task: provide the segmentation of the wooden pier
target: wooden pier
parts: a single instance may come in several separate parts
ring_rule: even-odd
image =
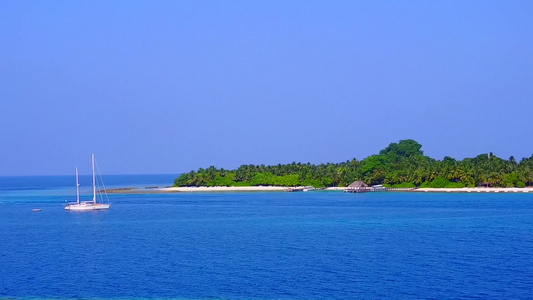
[[[301,187],[291,187],[284,190],[286,192],[306,192],[316,190],[314,187],[310,186],[305,186]]]
[[[302,187],[291,187],[284,190],[286,192],[303,192],[304,190],[304,188]]]
[[[365,187],[361,187],[359,188],[348,188],[343,191],[346,193],[357,193],[376,192],[403,192],[415,190],[417,188],[379,188]]]

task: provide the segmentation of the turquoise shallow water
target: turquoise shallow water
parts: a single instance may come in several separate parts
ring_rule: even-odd
[[[109,195],[112,205],[110,211],[91,213],[64,212],[62,205],[66,187],[60,185],[52,189],[34,189],[30,196],[24,188],[15,191],[3,186],[0,196],[0,299],[42,298],[139,299],[319,299],[390,298],[433,299],[438,298],[529,299],[533,285],[533,194],[433,194],[387,193],[348,194],[331,192],[291,193],[237,193],[203,194]],[[38,214],[31,211],[36,207],[43,209]]]

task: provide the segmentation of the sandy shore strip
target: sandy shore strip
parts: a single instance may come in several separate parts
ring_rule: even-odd
[[[244,186],[240,187],[170,187],[158,189],[159,192],[283,192],[291,188],[302,188],[300,187],[292,187],[270,186]],[[330,187],[323,190],[330,191],[343,191],[347,187]]]
[[[210,193],[237,192],[283,192],[289,188],[287,187],[273,186],[255,186],[227,187],[220,186],[216,187],[172,187],[141,189],[143,188],[126,188],[108,189],[106,193],[115,194],[146,194],[169,193],[193,193],[197,192]],[[533,188],[497,188],[475,187],[473,188],[423,188],[401,191],[402,192],[423,192],[446,193],[533,193]],[[323,190],[327,191],[344,191],[347,187],[330,187]],[[398,191],[388,191],[391,192],[400,192]]]
[[[480,187],[468,188],[420,188],[412,190],[412,192],[427,192],[450,193],[529,193],[533,193],[533,188],[514,188],[492,187]]]
[[[214,187],[169,187],[158,189],[158,191],[163,192],[171,192],[169,193],[178,192],[282,192],[287,189],[287,187],[273,186],[245,186],[233,187],[218,186]]]
[[[216,187],[175,187],[153,188],[148,189],[136,188],[124,188],[110,189],[106,190],[107,193],[112,194],[146,194],[169,193],[191,193],[198,192],[211,193],[234,192],[281,192],[285,191],[288,187],[270,186],[253,186],[231,187],[218,186]]]

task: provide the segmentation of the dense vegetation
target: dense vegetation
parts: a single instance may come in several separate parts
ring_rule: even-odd
[[[346,186],[356,180],[360,180],[370,185],[381,184],[397,187],[466,187],[482,186],[505,187],[524,187],[533,185],[533,155],[529,158],[524,158],[518,163],[512,156],[507,160],[495,156],[491,153],[479,155],[473,158],[466,158],[460,161],[447,157],[440,161],[423,155],[420,144],[413,140],[402,140],[398,143],[392,143],[378,154],[370,156],[360,161],[354,159],[340,163],[329,163],[316,165],[299,163],[281,164],[271,166],[259,165],[243,165],[235,170],[218,169],[212,166],[208,168],[181,174],[174,182],[174,186],[254,186],[263,185],[286,186],[305,186],[310,185],[316,187]]]

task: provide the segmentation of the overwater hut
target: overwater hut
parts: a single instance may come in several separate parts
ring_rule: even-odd
[[[368,187],[364,182],[360,181],[354,181],[353,183],[348,186],[345,190],[345,192],[352,193],[356,193],[365,192],[369,191]]]
[[[348,188],[366,188],[367,186],[364,182],[360,181],[354,181],[353,183],[348,186]]]

